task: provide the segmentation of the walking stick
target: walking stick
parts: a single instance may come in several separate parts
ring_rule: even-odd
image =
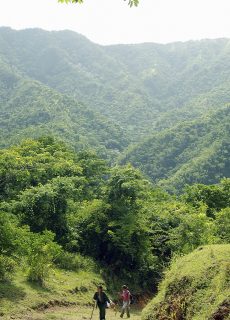
[[[118,307],[116,303],[115,308],[115,316],[116,316],[118,311]]]
[[[115,304],[115,309],[114,307],[115,315],[116,316],[119,310],[119,304],[117,304],[119,303]]]
[[[93,314],[95,308],[95,304],[94,303],[91,315],[90,320],[92,320]]]

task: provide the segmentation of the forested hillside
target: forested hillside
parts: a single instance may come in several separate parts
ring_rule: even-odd
[[[230,39],[193,41],[163,45],[151,43],[128,45],[103,46],[93,43],[83,36],[70,31],[50,32],[38,29],[16,31],[6,27],[0,30],[0,318],[40,319],[33,313],[43,308],[74,306],[88,310],[95,287],[100,282],[106,286],[111,298],[117,300],[117,292],[124,283],[130,284],[137,305],[159,292],[143,313],[143,319],[205,320],[224,319],[230,314],[229,293],[229,260],[230,222]],[[223,307],[225,314],[220,318]],[[210,304],[208,311],[205,304]]]
[[[199,182],[208,184],[217,183],[221,178],[229,176],[230,170],[230,145],[229,141],[230,135],[230,106],[226,107],[210,115],[191,122],[188,121],[154,135],[150,138],[128,151],[121,161],[121,163],[131,162],[136,167],[140,168],[145,175],[151,178],[153,182],[165,187],[172,191],[181,190],[184,186]]]
[[[72,145],[76,150],[94,148],[102,157],[107,158],[116,157],[117,153],[127,146],[127,141],[120,127],[108,119],[71,98],[58,92],[35,80],[31,80],[27,76],[23,77],[19,71],[0,60],[0,126],[1,130],[0,147],[8,146],[13,143],[20,142],[23,138],[51,135],[58,137]]]
[[[47,305],[49,297],[53,297],[58,305],[71,305],[75,299],[80,302],[83,296],[88,302],[98,281],[105,281],[112,297],[123,282],[130,283],[134,292],[139,295],[152,294],[156,289],[165,269],[174,255],[186,254],[200,246],[208,244],[222,244],[229,243],[229,193],[230,179],[224,179],[217,184],[208,186],[200,184],[190,186],[181,197],[176,198],[155,187],[130,165],[110,168],[92,152],[75,152],[63,143],[50,137],[33,140],[27,140],[20,144],[0,151],[0,174],[1,180],[0,201],[0,293],[3,298],[0,302],[1,314],[6,318],[17,311],[10,298],[18,292],[17,300],[24,301],[17,312],[25,312],[33,304]],[[11,280],[16,278],[21,287],[12,284]],[[71,285],[76,282],[76,289],[71,289]],[[79,273],[75,277],[70,271]],[[43,287],[45,294],[39,295]],[[61,293],[57,288],[59,282]],[[65,286],[62,281],[67,281]],[[84,277],[84,281],[78,278]]]
[[[215,108],[229,102],[229,68],[228,57],[230,48],[228,39],[201,41],[163,45],[153,44],[109,46],[105,47],[94,44],[84,37],[76,33],[68,31],[51,32],[35,29],[20,31],[15,31],[8,28],[1,28],[0,37],[0,52],[4,61],[16,67],[22,72],[31,78],[38,80],[59,91],[70,95],[102,113],[122,126],[124,130],[130,132],[133,139],[137,140],[154,128],[168,127],[180,120],[197,117],[202,113]]]
[[[102,157],[114,162],[121,158],[122,163],[130,162],[139,168],[154,181],[172,191],[179,190],[187,183],[199,182],[204,183],[216,183],[222,177],[229,177],[229,104],[230,66],[229,61],[230,41],[225,39],[194,41],[164,45],[153,44],[102,46],[93,43],[81,35],[69,31],[49,32],[38,29],[15,31],[9,28],[0,28],[0,101],[1,147],[8,146],[25,138],[50,134],[62,139],[78,150],[92,148]]]

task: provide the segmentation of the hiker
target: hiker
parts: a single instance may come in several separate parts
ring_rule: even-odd
[[[107,303],[110,304],[110,300],[109,299],[103,290],[103,288],[100,284],[97,289],[97,293],[96,291],[93,298],[95,300],[97,307],[98,305],[99,311],[99,319],[101,320],[105,320],[106,308],[108,307]]]
[[[130,296],[131,296],[127,286],[125,285],[123,285],[122,288],[122,293],[120,295],[122,299],[123,303],[122,307],[122,311],[120,317],[123,318],[123,317],[126,312],[128,319],[130,316]]]

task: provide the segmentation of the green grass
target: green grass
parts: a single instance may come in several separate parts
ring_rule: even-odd
[[[159,293],[149,304],[144,310],[142,317],[145,320],[177,320],[181,319],[196,320],[202,320],[213,319],[211,316],[222,309],[226,313],[230,306],[227,301],[230,297],[230,245],[213,245],[199,248],[192,253],[174,260],[169,269],[165,274],[165,278],[159,288]],[[42,319],[77,320],[90,319],[92,308],[92,297],[98,283],[103,283],[102,277],[98,274],[89,271],[73,272],[56,269],[46,283],[46,287],[41,287],[26,280],[26,275],[20,270],[11,282],[0,282],[0,318],[4,320],[11,319],[38,320]],[[107,320],[114,320],[119,318],[119,309],[116,315],[113,309],[107,311]],[[141,318],[141,310],[132,308],[132,319],[136,320]],[[95,309],[92,320],[98,319],[98,310]],[[227,319],[225,316],[220,319]]]
[[[10,319],[37,320],[42,319],[77,320],[90,319],[92,308],[92,297],[98,284],[104,283],[102,277],[95,273],[87,271],[78,272],[66,271],[56,269],[47,281],[44,289],[37,284],[28,282],[26,278],[26,274],[21,271],[17,273],[12,281],[6,282],[0,282],[0,318],[5,320]],[[107,313],[107,319],[113,320],[119,318],[119,308],[116,314],[114,310],[108,308]],[[132,319],[136,320],[141,318],[141,310],[132,308]],[[93,316],[93,320],[98,319],[98,310],[94,310]],[[113,295],[109,294],[109,297],[113,299]]]
[[[159,293],[148,305],[143,312],[142,320],[159,320],[163,319],[168,320],[173,319],[175,320],[180,319],[203,320],[212,319],[214,313],[220,313],[220,309],[225,310],[225,316],[219,319],[227,319],[227,314],[230,310],[230,245],[213,245],[199,248],[192,253],[174,260],[170,268],[165,274],[165,278],[159,288]]]
[[[44,312],[38,312],[31,314],[27,314],[27,316],[24,316],[23,319],[43,320],[44,319],[49,320],[53,319],[57,320],[90,320],[90,319],[92,312],[92,308],[88,307],[78,306],[77,307],[65,308],[52,308]],[[115,313],[114,310],[112,310],[108,309],[106,313],[106,319],[111,320],[120,319],[119,314],[119,312]],[[131,310],[131,317],[130,319],[136,320],[140,320],[141,318],[141,310],[137,310],[133,309],[135,310]],[[98,310],[94,310],[92,320],[97,320],[99,319],[98,314],[99,316]],[[123,318],[126,319],[126,317]]]
[[[10,316],[17,317],[14,319],[20,319],[20,315],[22,315],[24,320],[26,314],[35,312],[37,309],[41,309],[46,306],[51,306],[58,307],[59,305],[63,308],[67,306],[80,305],[89,305],[92,301],[92,296],[98,283],[103,283],[101,276],[91,272],[77,272],[63,271],[56,269],[50,277],[43,288],[36,284],[28,282],[24,273],[20,271],[16,274],[13,280],[9,282],[0,282],[0,317],[7,319]]]

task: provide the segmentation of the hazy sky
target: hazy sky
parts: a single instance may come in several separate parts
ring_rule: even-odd
[[[32,27],[39,27],[48,30],[56,30],[69,29],[80,33],[86,36],[93,41],[102,44],[125,43],[154,42],[165,43],[175,41],[183,41],[193,39],[230,37],[230,0],[140,0],[139,7],[130,9],[124,0],[85,0],[84,5],[69,5],[57,3],[57,0],[0,0],[0,26],[10,26],[16,29],[22,29]]]

